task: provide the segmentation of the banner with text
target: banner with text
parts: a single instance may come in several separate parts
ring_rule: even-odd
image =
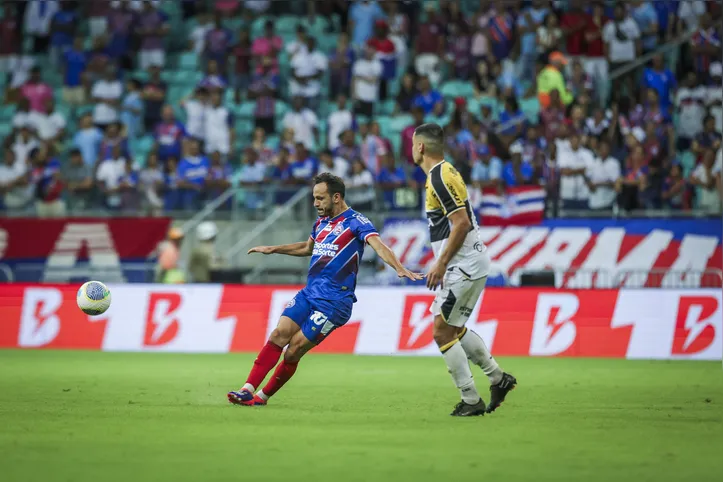
[[[506,278],[512,286],[517,284],[521,273],[527,271],[554,270],[557,275],[557,287],[575,288],[666,287],[674,288],[721,287],[723,280],[721,250],[721,237],[722,225],[720,219],[656,220],[645,219],[615,220],[568,219],[564,220],[547,220],[536,226],[480,226],[481,237],[493,262],[489,285],[502,284]],[[406,266],[415,271],[426,271],[433,257],[429,241],[427,220],[407,219],[389,219],[383,226],[382,237]]]
[[[166,236],[170,223],[170,218],[71,218],[63,219],[7,218],[0,220],[0,262],[10,267],[14,274],[15,281],[34,282],[62,282],[99,277],[109,282],[140,281],[150,281],[142,265]]]
[[[94,318],[83,314],[75,304],[77,285],[11,285],[4,286],[0,302],[0,347],[17,348],[85,349],[111,351],[225,352],[255,352],[263,345],[285,307],[295,297],[298,287],[195,285],[110,285],[114,303],[106,314]],[[679,290],[609,290],[501,289],[489,288],[474,308],[467,326],[481,335],[496,355],[523,356],[577,356],[640,359],[689,359],[720,360],[723,352],[722,291],[715,289]],[[337,330],[314,351],[371,355],[439,355],[432,337],[432,315],[429,311],[434,295],[424,288],[359,288],[351,319],[347,325]]]

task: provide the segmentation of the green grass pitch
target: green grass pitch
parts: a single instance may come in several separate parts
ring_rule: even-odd
[[[458,397],[441,358],[363,357],[309,354],[301,363],[295,378],[265,407],[236,407],[227,403],[225,393],[241,385],[254,355],[133,354],[57,351],[0,351],[0,479],[5,482],[165,481],[186,482],[249,480],[266,481],[418,481],[667,481],[720,481],[723,473],[723,371],[720,362],[644,362],[619,360],[516,358],[500,359],[502,366],[516,375],[520,384],[500,410],[489,416],[459,419],[448,416]],[[488,396],[486,378],[473,366],[480,391]]]

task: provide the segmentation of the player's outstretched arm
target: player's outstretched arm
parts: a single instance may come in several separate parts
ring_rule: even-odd
[[[284,245],[270,246],[260,246],[252,248],[248,251],[248,254],[259,253],[267,255],[272,254],[280,254],[299,257],[307,257],[311,255],[313,251],[314,241],[310,238],[306,241]]]
[[[379,236],[370,236],[367,241],[368,243],[385,263],[392,267],[397,273],[400,278],[407,278],[414,281],[423,279],[423,274],[414,273],[403,266],[391,249],[382,242]]]

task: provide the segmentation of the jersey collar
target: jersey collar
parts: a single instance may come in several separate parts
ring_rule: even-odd
[[[344,214],[348,211],[351,210],[351,207],[348,207],[348,208],[334,217],[332,218],[328,218],[328,221],[331,222],[335,220]]]

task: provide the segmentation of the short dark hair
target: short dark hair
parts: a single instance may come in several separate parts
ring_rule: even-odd
[[[433,123],[426,123],[417,127],[414,132],[415,136],[423,138],[425,141],[425,147],[428,152],[433,155],[442,156],[444,153],[444,130],[439,124]]]
[[[334,194],[339,193],[342,199],[346,198],[345,197],[345,185],[343,180],[339,177],[327,172],[325,172],[315,176],[313,179],[313,183],[314,185],[322,183],[326,183],[329,194],[333,197]]]

